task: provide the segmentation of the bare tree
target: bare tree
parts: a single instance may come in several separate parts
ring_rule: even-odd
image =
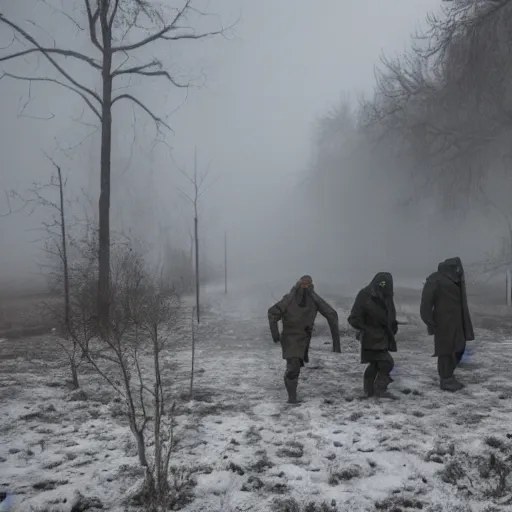
[[[42,208],[50,216],[49,220],[43,220],[41,229],[44,233],[44,250],[48,260],[42,266],[45,272],[59,288],[64,301],[63,306],[49,302],[48,306],[49,312],[55,319],[59,326],[59,336],[64,340],[58,342],[68,359],[70,364],[73,389],[79,388],[78,370],[83,360],[79,344],[73,333],[73,325],[71,309],[71,296],[69,246],[72,241],[68,232],[67,213],[69,202],[66,198],[66,190],[67,179],[63,177],[61,168],[51,157],[47,156],[55,170],[48,183],[35,183],[26,195],[14,191],[9,195],[22,205],[18,210],[30,208],[29,215]]]
[[[425,137],[423,143],[434,181],[441,185],[436,191],[447,196],[448,204],[456,205],[457,196],[467,199],[475,192],[493,167],[493,162],[499,161],[504,146],[508,149],[511,130],[510,78],[512,73],[512,60],[510,56],[511,39],[509,28],[512,17],[512,2],[508,0],[454,0],[445,2],[446,6],[441,16],[430,15],[427,20],[429,25],[429,31],[417,40],[428,43],[415,48],[416,57],[429,68],[427,72],[433,77],[430,91],[424,86],[420,87],[426,99],[425,107],[419,116]]]
[[[110,251],[110,200],[113,106],[122,101],[130,101],[144,111],[156,124],[158,129],[170,127],[164,119],[155,113],[137,97],[128,92],[116,92],[115,83],[119,81],[119,86],[128,86],[132,77],[160,78],[179,88],[187,88],[191,84],[178,81],[165,68],[159,59],[148,59],[141,61],[140,52],[160,42],[170,44],[180,41],[201,39],[226,33],[224,28],[207,32],[197,32],[189,25],[191,17],[205,15],[194,7],[191,0],[183,0],[180,8],[173,8],[148,0],[80,0],[83,11],[78,14],[85,16],[91,49],[90,54],[63,47],[59,48],[54,44],[47,45],[27,28],[7,17],[0,11],[0,24],[12,31],[13,39],[9,49],[0,51],[0,63],[24,59],[29,56],[43,57],[55,71],[55,76],[28,76],[1,70],[0,79],[10,79],[28,82],[30,86],[42,82],[55,84],[76,94],[82,99],[99,122],[101,127],[100,187],[99,208],[99,235],[98,316],[101,325],[107,326],[109,317]],[[66,58],[87,65],[90,71],[94,72],[101,83],[101,93],[73,76],[70,68],[65,64]],[[70,6],[67,13],[55,5],[52,9],[58,14],[63,14],[73,27],[81,27],[81,19]],[[29,21],[32,28],[39,26],[33,21]],[[18,49],[11,49],[14,44],[20,45]],[[45,0],[45,4],[52,5],[50,0]]]
[[[131,431],[136,441],[139,463],[146,468],[146,479],[143,491],[145,501],[151,503],[151,510],[160,510],[170,498],[169,477],[169,467],[172,454],[177,442],[174,430],[174,406],[166,390],[166,382],[170,377],[163,365],[162,359],[180,311],[179,295],[159,280],[159,273],[150,271],[139,252],[129,243],[114,245],[112,255],[112,281],[110,291],[111,308],[109,336],[95,339],[87,351],[88,362],[103,379],[124,401]],[[89,318],[94,315],[96,295],[92,287],[93,281],[88,264],[84,261],[85,265],[80,285],[71,290],[79,298],[71,303],[83,310],[76,313],[84,320],[84,329],[88,329]],[[148,446],[155,446],[151,457],[148,453]],[[82,300],[88,294],[88,300]]]
[[[192,204],[194,215],[193,219],[194,223],[194,236],[195,258],[195,275],[196,297],[196,308],[197,322],[200,323],[200,284],[199,261],[199,234],[198,227],[199,221],[198,206],[199,200],[206,191],[215,183],[216,179],[215,179],[205,186],[205,182],[209,175],[210,162],[203,174],[199,175],[197,167],[197,149],[194,150],[194,170],[191,178],[184,170],[177,166],[180,171],[190,183],[193,188],[193,193],[190,195],[180,190],[179,189],[180,194]]]

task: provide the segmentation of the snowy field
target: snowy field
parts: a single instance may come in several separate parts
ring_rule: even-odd
[[[432,344],[418,318],[418,290],[398,290],[396,299],[400,320],[409,322],[399,330],[394,382],[390,387],[398,400],[361,400],[363,366],[359,362],[359,347],[349,330],[343,331],[352,297],[324,296],[337,307],[343,332],[342,354],[333,354],[325,320],[319,318],[311,351],[311,361],[302,374],[298,392],[304,402],[300,407],[287,406],[282,378],[284,366],[279,348],[269,337],[266,309],[288,289],[274,295],[242,287],[226,295],[213,288],[204,293],[205,309],[197,336],[196,391],[193,402],[180,398],[187,389],[190,369],[190,337],[186,322],[178,332],[165,361],[172,377],[167,384],[177,401],[176,420],[179,443],[172,460],[177,509],[192,512],[267,511],[271,512],[400,511],[494,512],[512,510],[512,339],[505,308],[472,305],[478,334],[457,374],[467,388],[453,395],[439,390]],[[67,367],[50,335],[0,341],[0,493],[14,493],[15,511],[34,512],[105,510],[116,512],[138,510],[127,503],[127,498],[143,477],[121,402],[90,368],[82,376],[82,391],[72,392],[66,387]],[[90,500],[75,507],[77,492]]]

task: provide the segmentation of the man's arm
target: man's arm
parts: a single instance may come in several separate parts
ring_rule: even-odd
[[[327,320],[331,333],[333,344],[333,351],[337,353],[341,353],[340,343],[339,320],[338,315],[335,309],[331,306],[323,299],[314,292],[314,299],[317,306],[318,312]]]
[[[280,334],[279,330],[278,323],[283,317],[286,311],[286,306],[289,302],[289,294],[284,296],[281,300],[269,308],[268,313],[268,317],[269,325],[273,341],[276,343],[280,341]]]
[[[433,316],[433,312],[435,300],[436,291],[437,287],[437,283],[435,279],[428,277],[422,291],[421,301],[420,308],[420,315],[423,322],[427,325],[428,331],[430,335],[434,334],[435,325]]]
[[[364,290],[361,290],[356,297],[347,321],[353,328],[360,331],[364,330],[365,326],[364,321],[364,307],[365,295]]]

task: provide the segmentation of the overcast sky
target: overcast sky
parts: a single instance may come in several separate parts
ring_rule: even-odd
[[[216,210],[206,213],[215,237],[227,229],[240,246],[256,236],[276,213],[273,208],[307,168],[315,120],[339,101],[343,94],[371,94],[374,83],[374,68],[382,52],[391,55],[402,52],[407,46],[413,33],[428,11],[437,10],[441,0],[253,0],[211,0],[207,11],[217,13],[225,26],[242,17],[229,37],[193,42],[182,42],[171,55],[183,70],[193,74],[203,70],[207,79],[205,87],[190,92],[187,101],[169,120],[175,132],[166,139],[173,148],[176,161],[190,169],[194,145],[198,148],[200,169],[210,160],[212,177],[219,177],[204,203]],[[56,140],[70,140],[74,122],[66,114],[76,106],[77,99],[54,89],[43,90],[38,98],[40,113],[50,105],[56,117],[50,122],[15,117],[22,90],[20,85],[1,81],[0,86],[0,149],[2,156],[1,188],[23,187],[40,176],[41,169],[49,166],[41,157],[41,149],[52,152]],[[24,225],[19,219],[0,219],[3,245],[0,261],[4,275],[20,273],[35,258]],[[146,83],[146,94],[152,96],[153,105],[162,93],[162,110],[173,109],[183,101],[183,91],[162,91],[159,85]],[[35,0],[2,0],[2,10],[22,18],[33,9]],[[173,175],[159,184],[159,193],[173,202],[176,197]],[[2,25],[0,39],[6,41],[6,29]],[[243,233],[239,226],[242,218],[246,228]],[[168,164],[161,160],[156,166],[164,167]]]

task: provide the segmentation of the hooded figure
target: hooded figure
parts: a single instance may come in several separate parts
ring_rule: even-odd
[[[268,318],[272,337],[275,343],[281,342],[283,359],[287,361],[284,383],[288,393],[288,403],[297,403],[296,391],[301,367],[308,361],[308,352],[316,317],[318,312],[327,319],[330,329],[333,342],[333,351],[340,353],[340,338],[337,312],[315,292],[311,276],[302,277],[290,291],[290,292],[268,310]],[[281,319],[283,324],[282,335],[279,331],[278,323]]]
[[[474,333],[468,307],[463,266],[460,258],[456,257],[447,259],[438,265],[438,271],[430,275],[427,279],[423,289],[420,310],[421,318],[427,326],[429,335],[434,335],[435,350],[434,355],[438,357],[438,369],[441,390],[456,391],[465,387],[453,377],[456,366],[460,361],[465,350],[467,341],[474,340]]]
[[[375,396],[394,398],[387,391],[388,385],[394,380],[389,376],[394,366],[394,361],[390,353],[398,351],[395,336],[398,330],[398,324],[396,318],[396,311],[393,296],[393,279],[391,274],[387,272],[380,272],[375,275],[370,284],[358,293],[347,322],[359,332],[357,336],[361,343],[361,363],[368,365],[364,373],[363,384],[365,397]]]

